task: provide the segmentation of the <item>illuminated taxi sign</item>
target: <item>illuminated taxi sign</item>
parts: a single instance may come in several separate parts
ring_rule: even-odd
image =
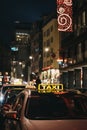
[[[58,92],[63,91],[63,84],[39,84],[38,87],[38,92],[42,93],[41,92],[43,93],[50,92]]]

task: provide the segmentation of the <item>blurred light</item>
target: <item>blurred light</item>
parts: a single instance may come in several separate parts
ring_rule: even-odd
[[[28,56],[30,57],[28,58],[32,60],[34,58],[32,56]]]
[[[4,99],[4,96],[1,92],[0,94],[0,102],[2,103]]]
[[[18,47],[11,47],[11,51],[18,51]]]
[[[49,48],[45,48],[45,51],[48,52],[49,50]]]
[[[19,65],[23,64],[21,63],[23,62],[19,62]]]
[[[22,75],[21,73],[21,77],[24,77],[23,73]]]

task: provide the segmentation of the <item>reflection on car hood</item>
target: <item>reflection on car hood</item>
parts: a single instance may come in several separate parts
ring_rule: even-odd
[[[30,123],[29,121],[31,128],[28,129],[30,130],[83,130],[81,129],[86,130],[87,130],[87,120],[83,120],[79,119],[81,120],[30,120]]]

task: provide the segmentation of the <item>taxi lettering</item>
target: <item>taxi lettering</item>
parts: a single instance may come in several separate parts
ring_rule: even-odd
[[[63,84],[39,84],[38,87],[38,92],[56,92],[63,91]]]

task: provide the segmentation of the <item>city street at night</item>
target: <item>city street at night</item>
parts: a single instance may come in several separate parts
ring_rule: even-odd
[[[3,0],[0,4],[0,11],[1,15],[0,24],[0,130],[62,130],[87,130],[87,0],[36,0],[23,0],[7,1]]]

